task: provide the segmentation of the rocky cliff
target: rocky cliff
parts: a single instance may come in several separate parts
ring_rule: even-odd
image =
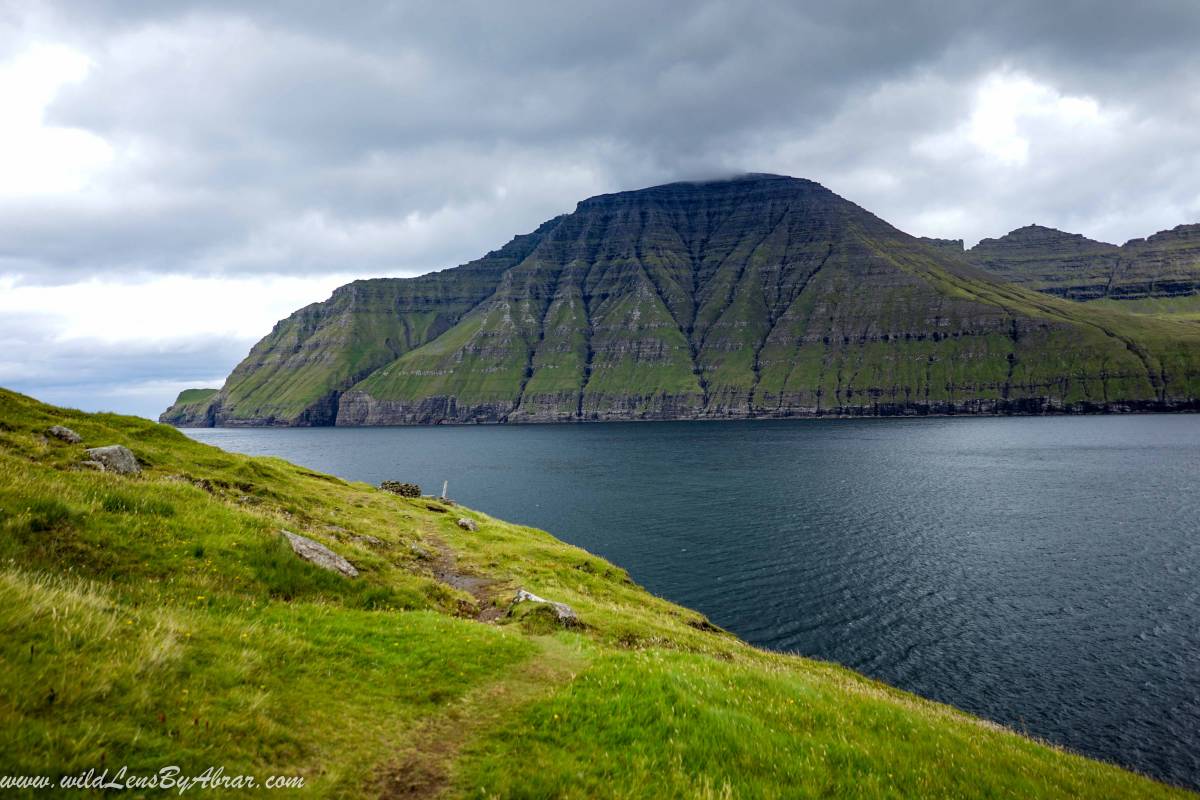
[[[1200,225],[1182,225],[1144,239],[1134,239],[1119,247],[1055,229],[1032,225],[1014,231],[997,239],[985,239],[964,254],[968,261],[1005,280],[1023,284],[1041,291],[1081,301],[1101,299],[1123,300],[1188,296],[1200,293]]]
[[[184,427],[211,427],[214,423],[214,408],[213,401],[220,390],[213,388],[198,388],[181,391],[174,403],[160,417],[172,420],[174,424]]]
[[[595,197],[475,263],[420,278],[356,282],[285,320],[255,348],[211,401],[212,424],[375,425],[435,423],[710,418],[836,414],[983,413],[1191,407],[1200,395],[1200,327],[1085,307],[997,281],[947,241],[916,240],[814,182],[767,174],[724,181],[676,184]]]
[[[945,252],[960,256],[965,253],[964,240],[960,239],[947,239],[928,237],[918,237],[918,241],[926,245]]]
[[[1179,225],[1170,230],[1157,233],[1145,239],[1133,239],[1121,247],[1122,259],[1114,273],[1108,296],[1119,299],[1143,297],[1175,297],[1200,293],[1200,224]]]

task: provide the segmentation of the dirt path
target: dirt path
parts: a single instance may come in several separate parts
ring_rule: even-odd
[[[588,665],[590,657],[577,645],[547,636],[537,638],[539,652],[507,673],[503,679],[474,690],[419,726],[413,733],[409,742],[377,776],[372,793],[388,800],[439,797],[451,787],[453,763],[463,745],[479,733],[498,725],[525,705],[551,693],[571,680]]]
[[[493,622],[504,614],[505,610],[494,603],[495,599],[512,587],[510,582],[487,576],[472,574],[461,569],[458,565],[455,553],[443,540],[433,535],[427,535],[426,541],[434,545],[437,551],[437,555],[433,563],[433,572],[437,580],[472,595],[478,606],[474,615],[477,620],[483,622]]]
[[[523,706],[571,681],[591,661],[580,641],[564,642],[552,636],[535,637],[539,649],[531,658],[512,668],[499,680],[475,689],[418,726],[392,760],[380,770],[369,788],[370,793],[389,800],[439,797],[452,785],[452,765],[463,745],[480,732],[498,725]],[[515,590],[511,582],[484,575],[474,574],[459,566],[455,552],[445,541],[434,535],[427,535],[425,541],[437,550],[432,566],[436,579],[469,594],[475,599],[474,618],[482,622],[493,622],[505,614],[505,609],[495,600]]]

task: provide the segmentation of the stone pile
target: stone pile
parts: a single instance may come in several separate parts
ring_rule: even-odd
[[[381,483],[379,488],[402,496],[415,498],[421,496],[421,489],[418,484],[386,480]]]

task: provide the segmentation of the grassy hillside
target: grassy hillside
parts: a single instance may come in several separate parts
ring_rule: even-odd
[[[1182,296],[1142,298],[1129,300],[1103,299],[1089,302],[1089,306],[1100,307],[1127,312],[1131,314],[1151,316],[1167,320],[1179,320],[1200,322],[1200,294]]]
[[[0,774],[62,775],[125,765],[136,775],[173,763],[187,776],[221,765],[227,774],[304,776],[306,787],[280,796],[499,797],[1163,797],[1188,795],[1125,771],[1052,748],[825,663],[759,651],[633,584],[621,569],[543,533],[428,499],[408,499],[275,460],[229,454],[142,419],[61,410],[0,389]],[[356,579],[325,571],[294,556],[279,532],[285,529],[324,543],[359,569]],[[126,444],[143,464],[138,477],[79,468],[85,446]],[[582,624],[563,628],[542,606],[506,611],[518,586],[573,607]],[[75,429],[84,443],[71,445],[45,433],[55,423]],[[459,516],[476,521],[476,533],[456,526]]]

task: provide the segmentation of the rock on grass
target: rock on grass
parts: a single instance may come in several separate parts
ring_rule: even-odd
[[[54,425],[47,430],[47,434],[68,443],[75,444],[82,442],[82,437],[77,433],[71,429],[60,425]]]
[[[573,625],[579,622],[576,612],[568,604],[545,599],[523,589],[518,589],[510,607],[510,615],[521,603],[532,603],[550,609],[559,623],[566,625]]]
[[[358,570],[344,558],[318,542],[286,530],[280,531],[287,539],[293,551],[302,558],[320,567],[352,578],[358,576]]]
[[[136,458],[132,451],[121,445],[111,445],[86,449],[90,461],[97,462],[103,465],[105,471],[126,475],[135,475],[140,474],[141,470]]]

